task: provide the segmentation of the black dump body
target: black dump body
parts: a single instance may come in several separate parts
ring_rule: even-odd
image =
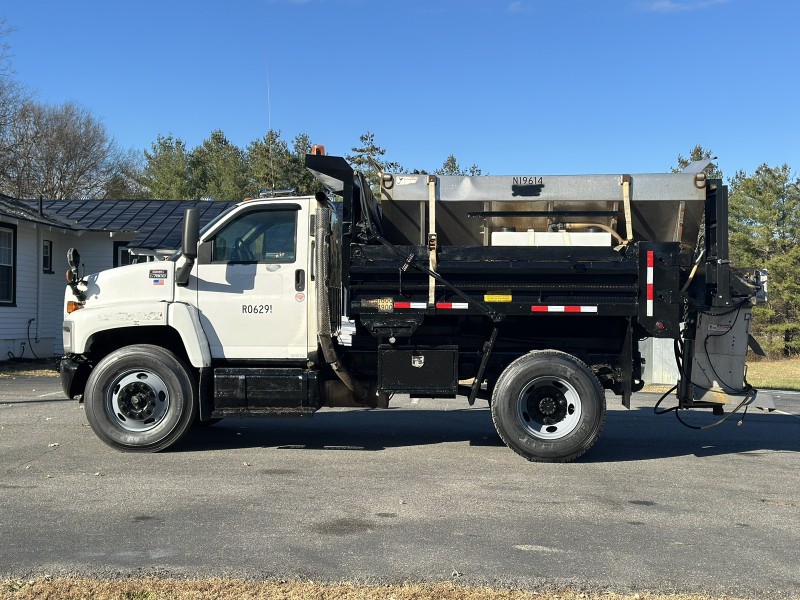
[[[680,243],[629,240],[614,247],[539,247],[438,245],[435,252],[435,268],[431,268],[431,246],[408,244],[408,236],[398,234],[392,223],[384,222],[383,212],[362,176],[353,173],[343,159],[309,155],[306,165],[342,199],[342,281],[347,316],[356,323],[356,333],[346,354],[350,369],[367,377],[377,376],[384,390],[415,393],[426,386],[447,395],[455,392],[454,380],[474,382],[467,390],[471,400],[484,392],[482,382],[489,392],[500,373],[515,359],[535,349],[554,349],[574,355],[590,367],[604,387],[620,394],[628,406],[631,393],[643,387],[638,341],[648,337],[680,338],[680,322],[686,318],[686,295],[681,293],[694,261],[693,250]],[[427,380],[400,390],[390,367],[392,352],[418,353],[419,362],[438,365],[432,370],[420,367],[417,379]],[[692,288],[710,296],[729,294],[727,273],[710,269],[707,282],[704,267]],[[728,244],[726,223],[720,228],[713,218],[706,223],[708,246]],[[723,186],[708,185],[706,207],[716,208],[727,199]]]

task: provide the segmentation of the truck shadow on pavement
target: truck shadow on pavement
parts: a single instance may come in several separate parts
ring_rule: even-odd
[[[310,419],[227,419],[211,427],[194,429],[173,451],[195,452],[259,447],[292,450],[380,452],[391,448],[412,447],[465,442],[471,446],[506,450],[495,430],[488,409],[454,410],[390,410],[321,411]],[[770,452],[800,452],[800,419],[794,416],[749,411],[741,426],[736,426],[742,416],[736,415],[718,427],[703,431],[692,430],[683,426],[671,415],[656,416],[649,407],[629,411],[609,410],[604,430],[596,444],[578,462],[591,463],[636,461],[685,456],[705,457],[736,454],[752,456]],[[709,413],[684,415],[685,420],[696,425],[706,425],[718,420]],[[509,450],[509,457],[516,458]]]
[[[256,447],[298,450],[348,450],[372,452],[393,448],[421,446],[457,442],[467,442],[471,445],[505,447],[493,427],[488,409],[441,410],[406,410],[391,408],[387,410],[320,411],[312,418],[290,419],[226,419],[211,427],[195,429],[176,447],[176,451],[196,451]]]
[[[740,412],[722,424],[706,430],[696,430],[685,427],[671,414],[655,415],[649,407],[624,412],[616,411],[609,414],[604,431],[596,444],[581,460],[593,463],[648,460],[684,456],[695,456],[699,458],[724,455],[745,455],[754,457],[771,452],[800,452],[800,420],[795,416],[767,413],[751,409],[740,423],[742,416]],[[690,413],[681,415],[686,422],[696,426],[708,426],[720,420],[708,412]]]

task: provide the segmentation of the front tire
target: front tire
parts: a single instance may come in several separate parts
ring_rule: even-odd
[[[157,452],[177,442],[192,426],[197,414],[196,384],[188,366],[172,353],[160,347],[149,345],[133,345],[118,349],[102,359],[92,371],[87,382],[84,400],[86,416],[92,429],[101,440],[113,447],[124,451]]]
[[[492,418],[499,435],[509,448],[531,461],[544,462],[567,462],[578,458],[594,444],[604,425],[606,413],[604,392],[597,378],[585,364],[574,356],[554,350],[533,351],[512,362],[500,376],[493,392],[491,406]]]

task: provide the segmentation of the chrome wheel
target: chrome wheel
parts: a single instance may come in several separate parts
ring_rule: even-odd
[[[161,423],[169,411],[170,401],[169,390],[166,384],[159,376],[152,372],[144,370],[138,370],[120,375],[109,387],[106,402],[106,408],[110,417],[119,427],[132,432],[144,432],[155,428]]]
[[[556,440],[568,435],[577,427],[581,420],[582,407],[580,396],[574,387],[566,380],[556,376],[541,376],[529,382],[519,394],[517,405],[517,416],[524,430],[535,438],[545,440]]]

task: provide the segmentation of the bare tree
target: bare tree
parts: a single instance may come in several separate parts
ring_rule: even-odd
[[[23,88],[13,77],[13,71],[10,60],[10,46],[6,39],[13,32],[12,28],[8,27],[6,17],[1,17],[0,22],[0,179],[4,179],[9,165],[15,153],[15,144],[16,140],[11,131],[23,102],[25,95]]]
[[[82,198],[104,198],[111,192],[119,193],[119,183],[127,178],[126,169],[130,168],[130,155],[120,151],[102,123],[85,108],[73,103],[55,106],[38,104],[31,101],[24,101],[9,129],[12,153],[5,170],[4,193],[19,198],[73,199]]]
[[[14,32],[14,28],[10,27],[7,21],[7,17],[0,17],[0,73],[7,74],[12,71],[10,64],[10,44],[5,40],[9,35]]]

